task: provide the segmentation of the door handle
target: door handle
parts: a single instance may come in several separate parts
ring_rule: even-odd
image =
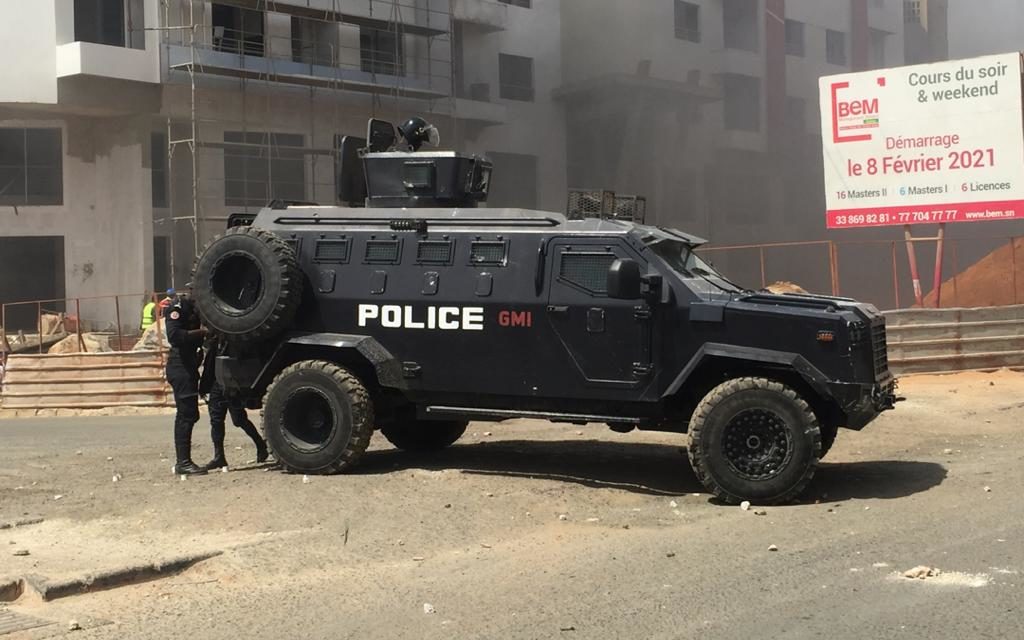
[[[568,313],[569,307],[562,305],[549,305],[547,308],[548,313],[555,314],[564,314]]]

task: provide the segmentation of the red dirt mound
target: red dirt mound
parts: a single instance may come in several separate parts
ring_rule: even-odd
[[[1024,238],[1017,238],[1013,248],[1008,242],[952,278],[943,283],[941,301],[943,307],[971,307],[1000,306],[1024,303]],[[925,307],[935,307],[935,291],[925,297]],[[1016,280],[1013,272],[1014,261],[1016,264]],[[1016,281],[1016,292],[1013,290]]]

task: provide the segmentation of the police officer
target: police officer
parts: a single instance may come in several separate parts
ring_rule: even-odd
[[[226,415],[230,414],[233,425],[241,428],[257,447],[257,462],[265,462],[270,455],[266,442],[260,435],[258,430],[249,419],[246,411],[241,402],[228,396],[223,387],[216,379],[215,372],[216,357],[225,353],[226,345],[223,340],[208,340],[199,390],[201,394],[209,394],[207,402],[208,406],[214,457],[204,468],[208,471],[228,467],[224,449]]]
[[[206,331],[201,325],[199,315],[194,303],[187,295],[178,295],[169,305],[165,317],[167,337],[171,347],[166,366],[166,377],[173,391],[176,408],[174,428],[174,439],[176,458],[175,473],[181,475],[199,475],[208,473],[205,469],[195,464],[191,459],[191,440],[193,427],[199,418],[198,402],[199,396],[199,370],[201,349]],[[191,293],[191,283],[185,287]]]

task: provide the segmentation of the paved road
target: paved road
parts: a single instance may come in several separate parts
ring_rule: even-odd
[[[25,633],[32,638],[64,635],[70,618],[87,627],[73,636],[83,638],[749,638],[1023,638],[1024,505],[1019,492],[1024,476],[1024,374],[999,373],[908,379],[901,389],[910,399],[862,433],[843,432],[801,504],[767,508],[764,516],[711,502],[686,464],[682,436],[642,433],[619,435],[598,427],[565,427],[527,421],[501,425],[474,424],[461,444],[432,458],[399,453],[377,437],[362,469],[351,475],[310,480],[253,465],[181,483],[170,474],[170,421],[167,417],[0,420],[0,522],[27,516],[45,517],[44,524],[0,531],[0,545],[32,552],[17,558],[0,546],[0,576],[27,572],[82,571],[132,559],[165,557],[197,548],[222,548],[226,553],[170,578],[40,604],[21,599],[9,608],[60,623]],[[254,455],[242,435],[230,433],[229,452],[238,463]],[[896,573],[918,565],[940,568],[937,579],[907,580]]]

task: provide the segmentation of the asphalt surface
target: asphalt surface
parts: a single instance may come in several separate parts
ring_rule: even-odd
[[[461,443],[433,457],[402,454],[376,435],[364,463],[354,475],[304,479],[264,466],[243,464],[255,454],[240,432],[229,429],[229,456],[238,468],[182,482],[170,473],[170,417],[40,418],[0,421],[0,523],[41,516],[43,523],[0,530],[0,576],[87,572],[214,548],[224,553],[167,578],[41,603],[26,596],[1,608],[55,623],[8,637],[145,638],[825,638],[1023,638],[1024,504],[1019,493],[1024,477],[1024,374],[1003,373],[909,378],[901,387],[908,400],[860,433],[844,431],[799,504],[744,510],[710,501],[685,461],[685,436],[645,433],[615,434],[599,426],[577,427],[525,421],[473,425]],[[943,571],[938,577],[912,581],[899,574],[920,564]],[[197,427],[198,460],[210,455],[203,422]],[[67,630],[72,619],[85,629]]]

